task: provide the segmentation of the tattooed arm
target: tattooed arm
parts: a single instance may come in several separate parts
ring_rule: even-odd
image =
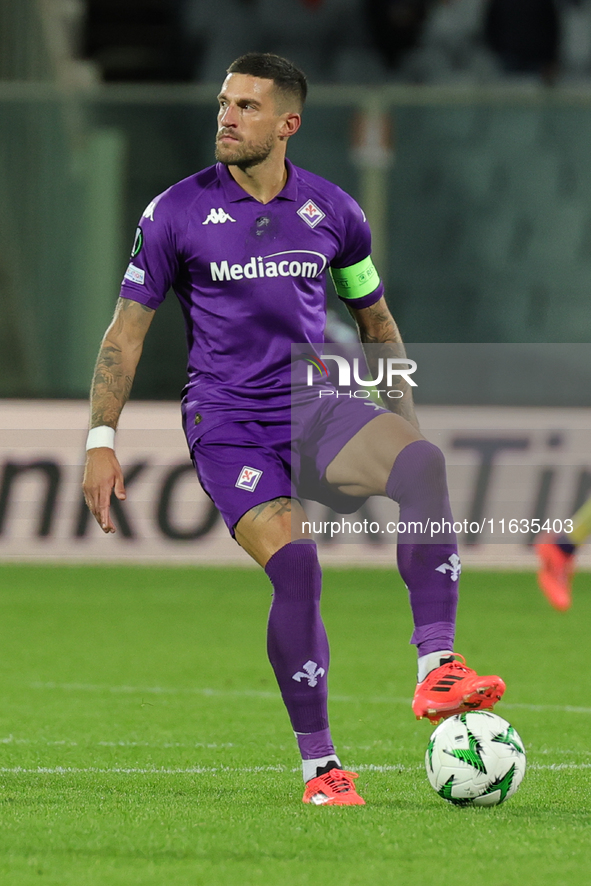
[[[402,337],[383,297],[370,307],[358,309],[349,309],[357,325],[360,339],[363,345],[372,345],[364,348],[366,358],[372,377],[376,377],[379,358],[395,357],[400,358],[406,356]],[[402,397],[396,398],[382,397],[385,406],[391,411],[400,415],[419,430],[419,426],[415,413],[411,388],[402,376],[396,384],[391,386],[390,390],[402,391]]]
[[[129,396],[135,373],[143,347],[144,339],[155,312],[140,303],[119,297],[112,323],[107,330],[103,339],[95,367],[91,390],[91,428],[103,425],[116,428],[120,414]]]
[[[115,430],[122,410],[129,397],[136,369],[142,352],[144,339],[155,311],[131,300],[119,298],[113,320],[104,336],[96,363],[91,389],[91,413],[90,428],[107,425]],[[113,450],[107,447],[88,449],[83,484],[84,495],[88,506],[105,533],[116,531],[110,516],[110,498],[113,490],[119,499],[126,498],[121,467]]]

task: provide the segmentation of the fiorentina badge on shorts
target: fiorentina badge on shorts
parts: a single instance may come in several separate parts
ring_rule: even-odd
[[[312,200],[308,200],[305,204],[303,204],[297,212],[300,217],[312,228],[313,228],[326,216]]]
[[[259,470],[246,466],[244,466],[235,485],[236,487],[253,492],[263,472]]]

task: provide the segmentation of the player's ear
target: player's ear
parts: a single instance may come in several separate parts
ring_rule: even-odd
[[[296,133],[300,127],[301,123],[301,115],[294,113],[285,113],[282,117],[279,129],[279,138],[283,140],[288,138]]]

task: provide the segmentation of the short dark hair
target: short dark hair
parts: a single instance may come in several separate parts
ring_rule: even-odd
[[[305,74],[288,60],[280,56],[269,53],[250,52],[241,56],[233,62],[227,70],[227,74],[244,74],[265,79],[272,80],[277,90],[287,98],[293,99],[297,102],[299,110],[302,110],[307,94],[307,82]]]

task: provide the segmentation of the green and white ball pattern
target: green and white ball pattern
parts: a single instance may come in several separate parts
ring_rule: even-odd
[[[444,799],[455,805],[492,806],[498,805],[516,793],[525,773],[526,759],[524,744],[514,727],[501,717],[489,711],[477,711],[456,715],[445,720],[436,728],[430,738],[425,757],[425,763],[428,779],[435,791]]]

